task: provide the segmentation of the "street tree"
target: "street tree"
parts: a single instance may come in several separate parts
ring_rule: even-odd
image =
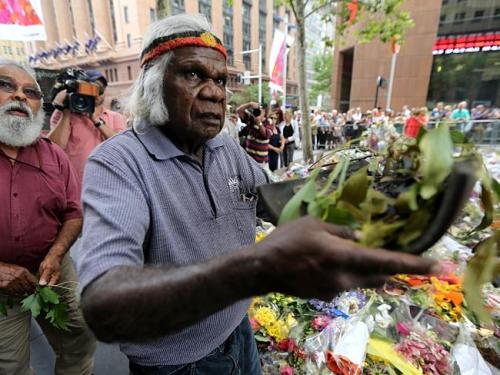
[[[250,102],[258,102],[258,84],[252,84],[250,85],[245,85],[241,91],[235,93],[229,101],[229,104],[233,105],[236,107],[242,104]],[[262,87],[262,103],[269,104],[271,99],[269,86],[268,82],[263,82]]]
[[[311,86],[309,98],[313,103],[317,99],[319,95],[325,95],[329,94],[331,88],[332,74],[333,56],[330,50],[329,52],[319,55],[315,56],[313,60],[313,83]]]
[[[296,38],[297,48],[297,59],[299,87],[300,108],[303,114],[302,119],[303,141],[302,139],[304,161],[313,161],[311,129],[309,119],[309,107],[306,83],[306,62],[305,23],[307,18],[317,12],[321,12],[323,19],[337,23],[336,41],[346,33],[349,27],[355,24],[359,24],[358,32],[354,35],[360,42],[368,42],[377,38],[383,42],[393,41],[400,43],[408,29],[414,25],[408,12],[401,11],[400,7],[404,0],[276,0],[277,4],[284,5],[292,11],[297,32]],[[326,45],[333,45],[334,41],[327,38]]]

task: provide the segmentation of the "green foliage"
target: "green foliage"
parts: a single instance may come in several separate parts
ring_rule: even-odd
[[[328,94],[331,89],[332,72],[333,60],[333,55],[331,52],[321,55],[315,56],[313,62],[313,67],[314,71],[313,78],[314,82],[311,87],[309,98],[313,103],[320,94]]]
[[[483,298],[481,291],[483,284],[493,281],[495,277],[499,275],[500,271],[500,261],[498,257],[500,256],[500,231],[496,231],[493,236],[489,237],[478,245],[476,249],[476,253],[473,258],[469,260],[464,276],[463,283],[463,288],[467,305],[469,309],[473,311],[478,320],[488,325],[492,325],[492,321],[490,315],[484,307]]]
[[[32,316],[36,318],[43,312],[45,315],[45,319],[49,321],[56,328],[69,331],[67,324],[69,319],[67,310],[68,306],[60,302],[60,299],[58,294],[48,286],[37,286],[34,293],[24,298],[21,302],[21,311],[31,311]],[[5,312],[5,316],[7,313],[6,309],[2,310],[2,306],[0,303],[0,313]]]
[[[242,104],[247,103],[252,101],[254,102],[258,102],[258,84],[251,84],[253,85],[244,86],[244,89],[240,92],[235,93],[233,97],[230,102],[230,104],[236,107]],[[269,86],[268,82],[263,82],[262,87],[262,102],[268,104],[271,100]]]
[[[389,245],[393,248],[404,249],[422,236],[434,214],[437,193],[443,192],[443,183],[450,174],[456,159],[453,158],[453,146],[448,126],[443,126],[424,133],[418,146],[412,140],[401,139],[391,144],[388,150],[373,159],[385,167],[383,172],[387,177],[366,165],[346,178],[346,174],[349,162],[345,156],[341,158],[320,190],[317,168],[308,181],[286,205],[280,218],[279,224],[293,220],[307,213],[328,222],[360,229],[360,241],[363,245],[373,247],[383,247]],[[398,178],[405,183],[406,188],[395,196],[390,195],[391,190],[383,190],[386,182],[397,184]],[[335,190],[329,189],[336,182]],[[408,186],[406,181],[412,181]]]
[[[420,194],[424,199],[428,199],[434,196],[438,191],[442,183],[449,174],[453,166],[453,144],[448,127],[442,126],[425,133],[419,145],[421,154],[420,172],[422,176],[422,183],[420,189]]]

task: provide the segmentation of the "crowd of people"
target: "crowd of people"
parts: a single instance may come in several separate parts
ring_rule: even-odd
[[[431,111],[426,107],[411,108],[406,105],[398,112],[376,108],[363,112],[359,106],[342,113],[335,109],[331,111],[313,110],[310,115],[310,122],[313,150],[331,150],[346,142],[359,139],[362,135],[366,135],[365,145],[373,149],[380,149],[392,138],[402,136],[416,138],[421,128],[431,128],[443,122],[460,131],[475,141],[482,142],[485,134],[492,131],[494,126],[500,123],[500,108],[490,108],[483,105],[477,105],[469,111],[467,102],[463,101],[452,106],[439,101]],[[302,146],[302,113],[298,110],[294,111],[290,110],[283,112],[279,106],[261,106],[257,103],[246,103],[229,116],[231,122],[226,122],[224,130],[240,141],[241,144],[256,161],[262,164],[268,163],[270,171],[288,167],[293,158],[293,152]],[[252,116],[245,112],[249,108],[260,109],[259,116]]]

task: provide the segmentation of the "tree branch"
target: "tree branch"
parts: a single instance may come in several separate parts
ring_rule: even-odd
[[[295,10],[294,0],[290,0],[289,3],[295,18],[297,22],[303,22],[303,20],[299,20],[299,17],[297,15],[296,8]]]
[[[335,3],[339,1],[336,1],[332,2],[325,2],[324,4],[320,5],[315,8],[314,8],[308,13],[304,16],[304,20],[311,15],[317,11],[329,5],[333,5],[331,4]]]

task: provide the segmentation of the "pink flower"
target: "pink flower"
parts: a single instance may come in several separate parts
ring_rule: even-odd
[[[281,366],[280,375],[294,375],[294,371],[293,368],[288,365],[286,365],[282,367]]]
[[[410,329],[405,323],[401,322],[398,321],[396,324],[396,328],[399,334],[405,337],[409,336],[410,332]]]
[[[253,331],[255,332],[259,330],[261,327],[257,321],[253,318],[250,318],[249,320]]]
[[[313,326],[314,330],[319,331],[320,331],[326,328],[330,322],[331,320],[332,319],[328,316],[317,316],[313,321]]]

